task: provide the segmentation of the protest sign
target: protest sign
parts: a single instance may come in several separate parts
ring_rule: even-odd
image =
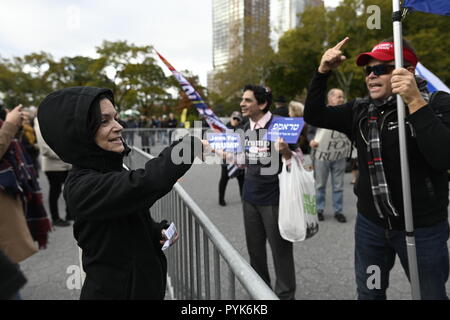
[[[335,161],[344,158],[348,157],[350,153],[351,143],[345,134],[339,132],[334,130],[319,128],[316,133],[314,140],[318,143],[318,146],[314,153],[314,158],[318,160],[325,161]]]
[[[207,133],[207,139],[212,149],[217,150],[222,150],[226,152],[237,153],[241,152],[242,148],[241,147],[241,143],[239,134],[235,133]]]
[[[296,144],[303,128],[304,124],[304,119],[301,117],[295,117],[291,118],[283,117],[274,117],[268,129],[268,134],[264,139],[272,141],[276,141],[279,138],[283,138],[285,142],[289,144]]]

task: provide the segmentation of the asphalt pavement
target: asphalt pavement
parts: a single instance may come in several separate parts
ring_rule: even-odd
[[[334,219],[331,204],[331,189],[327,190],[327,207],[325,211],[325,221],[319,223],[319,233],[308,240],[294,244],[297,287],[296,299],[315,300],[352,300],[356,298],[356,288],[354,270],[354,227],[356,215],[356,199],[352,191],[351,174],[345,174],[344,213],[347,218],[347,223],[340,223]],[[79,270],[78,248],[74,239],[72,227],[55,227],[50,235],[47,249],[40,251],[20,264],[21,268],[29,281],[21,291],[22,299],[41,300],[71,300],[79,298],[80,288],[76,275]],[[243,222],[242,207],[236,178],[230,180],[226,192],[225,200],[228,205],[221,207],[218,203],[218,183],[220,176],[220,166],[202,164],[194,166],[179,182],[244,258],[248,261]],[[387,292],[388,299],[411,299],[410,285],[397,258],[390,277],[390,286]],[[40,181],[46,200],[48,193],[48,184],[45,175],[41,172]],[[267,246],[269,264],[273,283],[274,279],[273,265],[269,246]],[[61,217],[65,217],[64,202],[61,196],[60,201]],[[450,283],[447,282],[447,292],[450,296]],[[152,152],[158,153],[162,148],[155,148]],[[47,200],[44,204],[48,207]]]

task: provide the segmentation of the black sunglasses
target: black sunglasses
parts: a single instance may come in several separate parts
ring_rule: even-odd
[[[395,69],[395,65],[379,64],[378,65],[370,66],[366,66],[364,69],[366,77],[367,76],[371,74],[372,72],[377,76],[383,75],[385,74],[389,74]]]
[[[238,118],[234,118],[232,119],[240,122],[241,120]]]

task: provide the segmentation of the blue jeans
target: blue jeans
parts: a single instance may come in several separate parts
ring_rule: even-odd
[[[162,145],[166,145],[170,142],[167,141],[169,141],[168,137],[168,133],[166,129],[162,129],[159,131],[160,137],[159,135],[160,141],[160,142]]]
[[[317,211],[324,211],[326,202],[326,189],[329,173],[331,173],[332,193],[332,197],[334,213],[342,213],[343,209],[343,189],[346,158],[334,161],[330,161],[314,160],[314,172],[316,187],[316,199]]]
[[[379,226],[362,215],[358,213],[355,228],[355,269],[358,299],[365,300],[386,300],[386,290],[389,285],[389,274],[394,264],[396,255],[398,255],[402,266],[409,280],[408,262],[405,235],[405,231],[387,230]],[[415,238],[421,295],[423,300],[448,300],[445,287],[449,274],[449,254],[447,244],[449,236],[449,226],[448,221],[442,221],[431,227],[415,228]],[[379,285],[374,287],[372,281],[375,274],[373,266],[379,268]]]

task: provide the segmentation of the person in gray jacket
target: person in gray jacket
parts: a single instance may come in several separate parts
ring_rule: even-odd
[[[53,225],[63,227],[71,225],[68,221],[73,221],[73,217],[66,211],[66,220],[61,219],[58,208],[58,201],[62,192],[62,188],[67,177],[68,173],[72,166],[69,164],[62,161],[58,156],[47,144],[44,140],[40,131],[39,123],[37,117],[34,120],[34,127],[41,156],[41,167],[47,177],[50,186],[48,198]]]

